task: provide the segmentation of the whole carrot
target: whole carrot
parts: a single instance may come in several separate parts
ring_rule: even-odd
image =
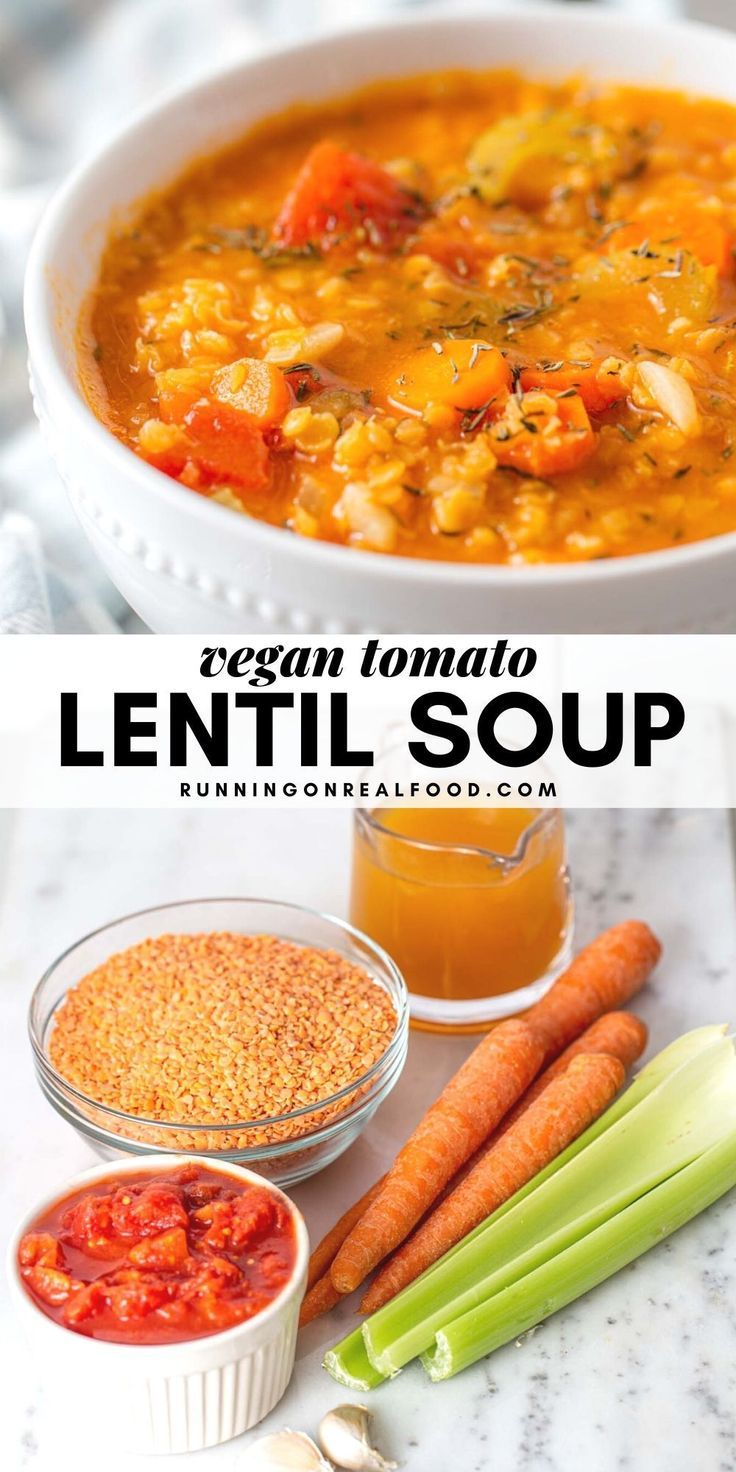
[[[357,1202],[347,1209],[332,1228],[321,1240],[312,1252],[309,1263],[307,1281],[308,1290],[319,1281],[331,1266],[337,1252],[367,1208],[375,1198],[385,1178],[383,1177],[361,1196]]]
[[[648,1028],[638,1017],[628,1012],[610,1012],[598,1019],[577,1038],[538,1076],[501,1122],[492,1136],[481,1149],[485,1151],[508,1129],[543,1091],[551,1081],[565,1071],[573,1058],[582,1054],[606,1054],[618,1059],[627,1069],[643,1054],[648,1038]]]
[[[544,1047],[525,1020],[507,1019],[486,1035],[454,1075],[399,1153],[376,1196],[337,1253],[331,1271],[333,1284],[340,1294],[352,1292],[384,1257],[403,1241],[446,1184],[514,1104],[538,1072],[544,1057]]]
[[[660,942],[645,923],[631,920],[612,927],[583,949],[545,995],[526,1013],[526,1019],[545,1046],[545,1063],[554,1058],[587,1027],[604,1013],[622,1006],[644,985],[661,954]]]
[[[661,953],[660,943],[644,923],[630,920],[608,930],[581,953],[525,1017],[499,1024],[469,1057],[425,1116],[397,1157],[378,1194],[337,1253],[331,1271],[335,1286],[342,1295],[353,1291],[379,1262],[403,1241],[450,1180],[494,1130],[542,1066],[537,1064],[519,1088],[516,1061],[532,1057],[532,1039],[541,1051],[541,1063],[549,1062],[605,1011],[620,1007],[643,986]],[[526,1032],[513,1034],[503,1030],[526,1025]]]
[[[332,1308],[341,1300],[342,1296],[334,1286],[328,1270],[310,1287],[301,1305],[299,1320],[299,1327],[303,1327]]]
[[[490,1138],[458,1174],[457,1184],[466,1177],[484,1155],[544,1090],[552,1080],[564,1072],[573,1058],[583,1054],[601,1053],[617,1058],[627,1069],[640,1057],[646,1045],[648,1034],[647,1026],[638,1018],[629,1012],[615,1012],[606,1014],[595,1022],[577,1039],[535,1080],[503,1119]],[[346,1238],[351,1228],[377,1193],[382,1182],[379,1181],[344,1214],[315,1250],[310,1261],[308,1288],[327,1272],[338,1248]],[[307,1322],[332,1308],[342,1297],[333,1286],[330,1294],[326,1286],[318,1283],[321,1291],[313,1296],[308,1292],[302,1308],[303,1318],[299,1322]],[[456,1188],[451,1184],[448,1191]]]
[[[581,1054],[571,1060],[564,1072],[555,1077],[508,1130],[484,1152],[476,1165],[383,1267],[362,1299],[360,1310],[370,1314],[385,1304],[520,1189],[584,1131],[610,1104],[625,1078],[624,1064],[607,1054]]]

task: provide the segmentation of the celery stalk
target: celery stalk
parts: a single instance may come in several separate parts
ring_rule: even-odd
[[[516,1197],[394,1299],[364,1322],[362,1331],[369,1360],[382,1375],[392,1375],[430,1346],[437,1330],[529,1272],[589,1232],[701,1153],[736,1119],[736,1061],[732,1044],[720,1031],[668,1076],[657,1059],[649,1078],[656,1080],[649,1093],[638,1079],[626,1093],[635,1095],[633,1108],[627,1107],[625,1094],[611,1109],[615,1123],[596,1129],[585,1150],[562,1157],[557,1171],[544,1171]],[[684,1055],[681,1048],[670,1061],[675,1062]]]
[[[360,1325],[337,1345],[326,1353],[323,1360],[323,1365],[337,1382],[351,1389],[362,1391],[373,1389],[383,1381],[386,1377],[372,1365],[368,1357]]]
[[[577,1242],[473,1310],[445,1324],[436,1335],[434,1347],[421,1358],[432,1381],[445,1380],[524,1332],[617,1272],[691,1219],[736,1185],[736,1128],[732,1128],[728,1134],[690,1163]]]
[[[660,1177],[684,1163],[682,1153],[669,1151],[666,1164],[658,1158],[663,1114],[684,1095],[680,1084],[669,1092],[654,1115],[655,1147],[642,1161],[635,1181],[628,1181],[628,1191],[615,1188],[637,1146],[618,1148],[613,1177],[604,1158],[593,1171],[598,1189],[586,1197],[584,1186],[588,1163],[587,1151],[612,1128],[637,1109],[671,1076],[716,1046],[719,1058],[733,1060],[732,1046],[723,1039],[725,1027],[715,1026],[693,1030],[660,1051],[613,1106],[549,1166],[362,1326],[365,1347],[361,1353],[358,1329],[332,1348],[325,1357],[324,1366],[340,1383],[358,1389],[371,1388],[431,1345],[436,1330],[563,1248],[628,1202],[632,1195],[650,1188]],[[580,1164],[570,1177],[573,1162],[585,1149],[587,1159],[581,1175]],[[550,1185],[567,1165],[562,1190]],[[644,1131],[650,1129],[651,1121],[643,1120]],[[523,1206],[533,1192],[535,1200]]]

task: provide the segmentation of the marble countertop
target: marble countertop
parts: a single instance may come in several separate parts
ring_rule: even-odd
[[[715,1472],[736,1468],[736,1203],[724,1200],[643,1259],[526,1337],[447,1384],[431,1387],[416,1366],[371,1396],[383,1451],[416,1472],[688,1472],[696,1465]],[[45,1103],[34,1080],[24,1023],[30,989],[45,965],[80,934],[125,911],[174,898],[254,892],[345,912],[347,900],[350,820],[346,814],[276,811],[266,814],[121,812],[0,814],[0,1025],[4,1042],[1,1150],[3,1195],[2,1232],[43,1189],[96,1162],[91,1150]],[[590,812],[572,817],[571,844],[579,942],[627,913],[645,917],[665,940],[666,956],[638,1006],[651,1029],[650,1052],[690,1026],[736,1015],[736,895],[729,814],[717,812]],[[408,1130],[465,1054],[470,1041],[414,1034],[405,1075],[359,1142],[331,1168],[293,1192],[315,1237],[383,1168]],[[99,1467],[99,1457],[80,1448],[53,1416],[40,1378],[3,1298],[0,1310],[0,1371],[4,1403],[0,1423],[0,1467],[38,1472]],[[302,1334],[292,1386],[265,1426],[313,1430],[325,1410],[346,1398],[320,1368],[321,1350],[355,1320],[347,1307]],[[245,1439],[176,1463],[206,1472],[236,1472],[246,1443]],[[144,1472],[149,1459],[121,1457],[105,1449],[104,1472]]]

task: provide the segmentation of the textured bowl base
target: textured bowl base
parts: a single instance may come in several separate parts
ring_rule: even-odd
[[[113,1403],[110,1384],[90,1385],[85,1392],[83,1415],[78,1397],[64,1381],[50,1389],[50,1408],[60,1447],[98,1449],[113,1444],[118,1451],[143,1455],[165,1455],[194,1452],[220,1445],[257,1426],[280,1401],[289,1383],[295,1355],[297,1324],[296,1311],[291,1324],[276,1338],[242,1359],[198,1372],[145,1379],[115,1378]]]
[[[247,1358],[206,1372],[171,1377],[136,1390],[130,1401],[135,1413],[131,1419],[140,1427],[139,1434],[129,1442],[129,1450],[166,1454],[198,1451],[229,1441],[257,1425],[275,1406],[284,1394],[290,1378],[295,1353],[297,1318],[288,1333],[263,1347]]]

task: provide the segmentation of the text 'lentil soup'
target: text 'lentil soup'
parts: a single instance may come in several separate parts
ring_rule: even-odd
[[[80,336],[84,388],[97,413],[132,450],[194,492],[294,533],[375,551],[456,561],[520,564],[594,559],[659,549],[736,530],[735,354],[736,109],[722,102],[576,79],[553,87],[509,73],[453,72],[382,84],[322,107],[294,109],[259,126],[234,148],[197,164],[169,190],[145,203],[135,224],[111,239]]]

